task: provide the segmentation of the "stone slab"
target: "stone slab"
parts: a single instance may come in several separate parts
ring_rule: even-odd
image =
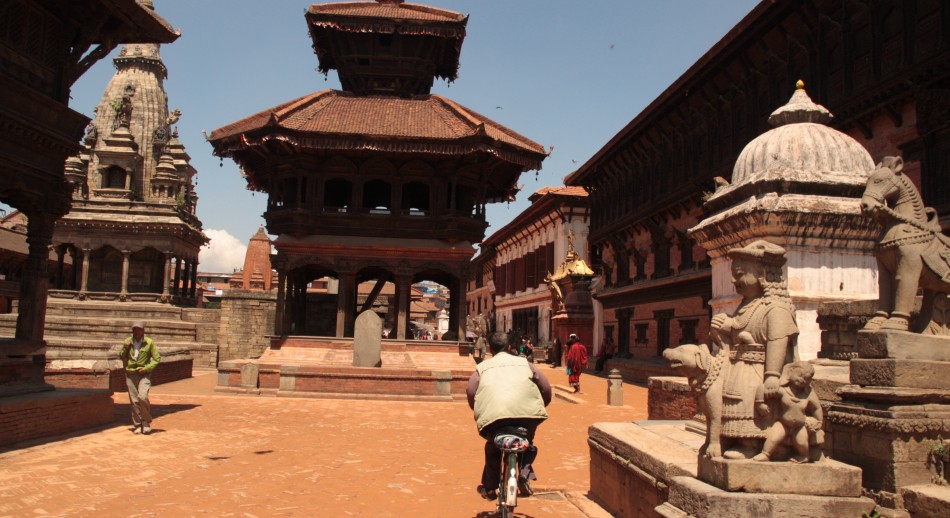
[[[950,362],[950,337],[942,336],[922,335],[904,331],[858,331],[858,337],[857,350],[861,358],[869,358],[913,359]]]
[[[587,439],[660,480],[669,480],[675,476],[686,475],[695,476],[698,450],[704,442],[705,437],[685,430],[685,421],[639,421],[632,423],[595,423],[590,426]]]
[[[943,518],[950,515],[950,486],[944,485],[928,484],[904,487],[901,491],[905,508],[916,518]]]
[[[855,359],[850,362],[850,380],[852,384],[864,386],[902,387],[915,388],[950,389],[950,362],[926,360],[896,359]]]
[[[356,319],[353,346],[353,367],[381,367],[381,351],[382,321],[374,311],[368,310],[362,312]]]
[[[872,512],[876,505],[873,500],[863,497],[819,496],[810,495],[728,492],[691,477],[675,477],[671,484],[668,503],[690,516],[698,518],[727,517],[785,518],[790,517],[803,518],[858,517]],[[676,516],[668,513],[663,516]]]
[[[842,497],[857,497],[861,495],[862,469],[826,458],[814,463],[799,464],[788,462],[760,462],[749,460],[728,460],[721,458],[710,459],[701,457],[698,464],[698,478],[715,487],[732,492],[812,495]]]

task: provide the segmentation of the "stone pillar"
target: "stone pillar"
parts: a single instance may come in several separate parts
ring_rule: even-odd
[[[91,248],[82,248],[82,268],[80,286],[80,298],[83,299],[88,290],[89,265],[91,260]]]
[[[175,263],[174,281],[172,291],[173,296],[178,297],[181,293],[181,289],[180,285],[181,281],[182,261],[181,257],[177,257]]]
[[[173,258],[172,252],[164,252],[165,261],[163,275],[163,288],[161,300],[166,303],[170,301],[169,287],[171,271],[171,262]]]
[[[64,264],[65,254],[64,245],[55,247],[55,250],[57,259],[56,268],[56,274],[54,284],[55,289],[62,289],[65,282],[64,275]]]
[[[123,301],[127,299],[128,295],[128,279],[130,256],[131,250],[125,249],[121,251],[122,255],[122,270],[121,277],[120,300]]]
[[[20,302],[15,335],[18,340],[26,340],[38,345],[42,343],[45,321],[49,283],[47,265],[55,218],[52,214],[41,212],[30,212],[28,216],[27,242],[29,251],[20,282]]]
[[[623,386],[622,377],[618,369],[611,369],[611,370],[608,376],[608,391],[607,398],[609,406],[623,406]]]

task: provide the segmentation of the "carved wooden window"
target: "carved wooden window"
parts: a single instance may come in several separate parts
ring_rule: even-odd
[[[681,337],[678,344],[697,343],[696,334],[696,330],[698,326],[699,319],[683,319],[679,320],[680,332]]]
[[[389,214],[392,202],[392,189],[389,183],[382,180],[370,180],[364,184],[362,196],[362,208],[372,214]]]
[[[112,166],[107,169],[103,178],[103,187],[113,189],[126,189],[126,171],[120,167],[116,166]]]
[[[504,296],[507,292],[507,284],[506,286],[507,278],[506,273],[507,269],[507,265],[500,265],[495,267],[495,272],[494,276],[495,282],[496,293],[499,297]]]
[[[537,254],[532,251],[525,256],[525,266],[526,288],[534,288],[538,285],[537,278]]]
[[[430,193],[429,186],[421,182],[407,182],[402,188],[402,201],[401,206],[403,211],[410,216],[417,216],[424,215],[430,211]]]
[[[638,323],[634,324],[635,334],[635,338],[634,343],[636,347],[647,347],[648,343],[648,338],[647,336],[649,328],[649,323]]]
[[[331,212],[346,212],[348,208],[352,206],[352,185],[350,181],[339,178],[335,178],[327,181],[325,185],[324,196],[324,207]]]

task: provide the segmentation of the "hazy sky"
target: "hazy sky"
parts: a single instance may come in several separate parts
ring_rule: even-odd
[[[488,206],[489,236],[528,206],[527,196],[542,186],[561,185],[564,177],[579,167],[683,73],[754,7],[754,0],[431,0],[426,4],[470,15],[461,55],[459,77],[452,85],[439,80],[432,90],[506,126],[545,146],[554,148],[538,174],[526,172],[518,182],[525,185],[516,202]],[[225,158],[223,166],[201,134],[286,101],[320,90],[340,88],[335,72],[326,77],[316,72],[317,60],[312,50],[303,12],[313,1],[291,0],[154,0],[156,10],[183,34],[174,44],[162,46],[161,54],[169,72],[165,85],[171,109],[180,108],[179,133],[197,171],[198,215],[214,243],[201,254],[202,271],[228,271],[242,264],[242,247],[264,222],[265,194],[251,194],[235,163]],[[88,71],[73,87],[70,107],[91,117],[114,70],[112,60],[118,50]]]

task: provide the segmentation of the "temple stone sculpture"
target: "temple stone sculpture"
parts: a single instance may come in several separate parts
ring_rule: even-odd
[[[874,164],[868,152],[853,138],[826,125],[833,118],[826,108],[813,102],[800,81],[789,102],[773,112],[768,121],[775,127],[754,139],[740,152],[730,182],[719,178],[717,190],[706,200],[705,209],[710,216],[688,231],[707,252],[711,260],[713,280],[711,305],[714,313],[728,313],[736,308],[740,298],[731,285],[729,251],[761,238],[780,245],[788,252],[785,273],[799,331],[798,346],[802,360],[815,359],[820,348],[821,340],[817,319],[817,307],[825,301],[859,301],[877,298],[876,264],[874,252],[879,225],[861,214],[860,197]]]
[[[950,275],[948,239],[940,230],[937,215],[924,205],[915,187],[902,172],[903,161],[898,157],[885,157],[869,177],[862,201],[862,208],[869,219],[877,220],[883,227],[878,248],[880,271],[880,298],[878,311],[858,333],[856,350],[858,357],[850,361],[850,384],[838,390],[842,400],[832,405],[828,413],[828,429],[833,437],[832,454],[835,458],[864,468],[863,487],[892,516],[936,516],[941,514],[928,514],[927,509],[942,509],[943,515],[950,506],[950,491],[933,483],[935,468],[928,460],[932,452],[946,447],[950,431],[950,337],[945,336],[948,282]],[[924,289],[917,320],[911,320],[918,288]]]

